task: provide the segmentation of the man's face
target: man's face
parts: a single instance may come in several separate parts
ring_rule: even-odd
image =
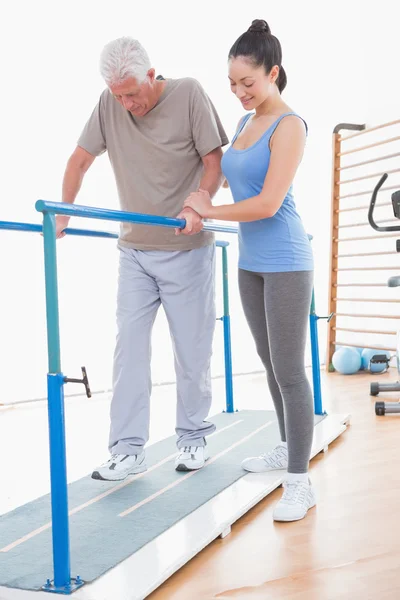
[[[141,83],[138,82],[136,78],[129,78],[118,84],[110,86],[110,90],[116,100],[129,112],[136,117],[142,117],[152,109],[154,105],[152,90],[153,92],[154,71],[150,70],[145,81]]]

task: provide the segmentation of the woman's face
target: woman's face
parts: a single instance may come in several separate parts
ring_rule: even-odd
[[[271,69],[270,73],[266,74],[264,66],[255,67],[248,58],[238,57],[230,59],[228,74],[232,91],[242,103],[243,107],[247,110],[254,110],[268,98],[274,90],[276,80],[279,73],[279,67],[275,66]]]

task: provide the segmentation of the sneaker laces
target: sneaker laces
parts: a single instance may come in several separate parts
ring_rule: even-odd
[[[272,451],[268,453],[261,454],[261,458],[266,462],[268,466],[273,466],[277,465],[282,467],[282,468],[286,467],[287,457],[287,452],[286,448],[282,446],[278,446]]]
[[[284,492],[280,502],[291,505],[298,504],[304,504],[307,494],[309,490],[307,484],[302,482],[294,482],[290,483],[286,482],[284,484]]]
[[[112,463],[117,462],[119,454],[112,454],[109,459],[102,464],[101,467],[106,467],[110,465]]]
[[[122,458],[126,457],[128,455],[119,453],[115,453],[110,456],[110,458],[105,462],[104,462],[102,466],[107,466],[113,463],[118,463],[122,461]],[[136,457],[136,461],[138,457],[138,455],[131,455]]]
[[[194,454],[198,449],[198,447],[191,446],[187,446],[180,449],[180,454]]]

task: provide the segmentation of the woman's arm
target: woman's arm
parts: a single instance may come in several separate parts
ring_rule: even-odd
[[[198,212],[203,217],[209,219],[242,222],[253,221],[274,216],[281,206],[292,183],[303,155],[306,139],[306,132],[304,122],[296,116],[288,116],[283,119],[277,128],[271,139],[271,156],[268,171],[260,194],[234,204],[218,206],[213,206],[207,192],[201,191],[191,194],[185,204]]]

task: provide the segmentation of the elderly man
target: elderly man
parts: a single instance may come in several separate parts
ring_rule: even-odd
[[[157,77],[145,50],[137,40],[125,37],[106,44],[101,55],[100,70],[107,86],[81,134],[77,146],[68,162],[63,181],[63,202],[73,203],[79,191],[84,175],[97,156],[107,151],[114,173],[122,210],[187,219],[183,233],[166,228],[122,222],[119,240],[120,259],[117,304],[117,339],[114,357],[110,436],[109,441],[110,459],[91,474],[93,479],[118,480],[146,470],[144,447],[149,438],[151,332],[158,308],[162,304],[167,317],[174,350],[177,391],[176,427],[178,454],[175,463],[176,470],[191,470],[203,467],[207,459],[206,438],[216,427],[206,420],[211,404],[210,364],[216,315],[214,303],[214,275],[215,247],[213,234],[203,231],[202,219],[191,209],[183,209],[184,202],[191,192],[201,189],[213,197],[222,183],[220,164],[223,146],[228,140],[214,107],[199,83],[192,78],[168,79]],[[57,219],[57,237],[63,237],[69,218],[61,215]]]

